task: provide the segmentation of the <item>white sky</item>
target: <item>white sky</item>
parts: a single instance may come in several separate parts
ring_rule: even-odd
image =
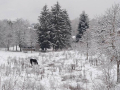
[[[119,3],[120,5],[120,0],[0,0],[0,20],[5,19],[16,20],[14,19],[21,18],[26,19],[30,21],[32,23],[34,23],[38,22],[38,16],[39,16],[42,9],[45,4],[47,4],[50,10],[52,5],[53,6],[58,1],[62,8],[67,10],[70,18],[72,20],[78,17],[79,17],[79,15],[83,12],[81,11],[85,11],[87,15],[88,14],[90,19],[94,18],[97,15],[105,14],[103,13],[108,9],[106,8],[110,8],[114,3]]]

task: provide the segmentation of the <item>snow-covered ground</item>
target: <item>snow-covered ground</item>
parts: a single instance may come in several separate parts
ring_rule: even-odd
[[[94,88],[98,86],[96,85],[101,85],[103,82],[101,78],[99,78],[102,74],[103,73],[99,66],[92,65],[91,66],[90,61],[86,60],[86,56],[82,54],[78,51],[76,51],[70,50],[72,51],[68,51],[48,52],[44,53],[38,52],[32,52],[34,53],[28,52],[29,53],[20,52],[0,51],[0,86],[1,90],[45,90],[95,90]],[[36,58],[38,61],[39,65],[36,65],[32,66],[31,67],[29,59],[32,58]]]

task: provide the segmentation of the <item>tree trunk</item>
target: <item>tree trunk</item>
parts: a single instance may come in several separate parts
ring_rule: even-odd
[[[119,61],[117,61],[117,82],[119,83],[120,82],[120,78],[119,69]]]
[[[22,50],[20,45],[20,47],[20,53]]]
[[[53,44],[53,46],[53,52],[55,49]]]
[[[88,31],[87,34],[87,56],[86,60],[88,60]]]
[[[13,52],[14,50],[14,45],[13,47]]]
[[[32,52],[32,41],[31,43],[31,54]]]
[[[16,45],[16,52],[17,50],[17,43]]]
[[[9,46],[7,46],[7,51],[9,51]]]
[[[9,52],[9,39],[8,41],[7,49]]]
[[[87,56],[86,60],[88,60],[88,41],[87,44]]]

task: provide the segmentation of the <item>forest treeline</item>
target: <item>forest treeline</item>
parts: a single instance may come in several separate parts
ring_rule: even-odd
[[[1,20],[0,23],[0,47],[3,48],[7,48],[8,51],[10,47],[15,47],[16,45],[16,48],[13,48],[17,51],[18,49],[18,45],[20,48],[20,52],[21,50],[21,48],[24,46],[31,46],[32,43],[34,45],[35,44],[37,39],[36,38],[37,35],[34,29],[34,28],[31,27],[30,23],[26,20],[20,19],[15,20],[17,21],[5,20]]]

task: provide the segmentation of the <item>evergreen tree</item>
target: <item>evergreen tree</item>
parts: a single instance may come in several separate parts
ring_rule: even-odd
[[[53,27],[52,28],[52,40],[51,40],[53,44],[53,49],[57,50],[58,49],[62,49],[66,47],[69,47],[67,46],[71,44],[69,43],[71,32],[71,27],[69,18],[66,10],[62,10],[61,7],[57,1],[57,4],[55,4],[51,11],[52,15],[51,22]]]
[[[66,47],[70,46],[71,42],[70,44],[71,35],[71,31],[72,27],[71,29],[71,24],[68,14],[66,10],[63,10],[63,15],[65,22],[63,32],[64,34],[63,35],[65,45],[66,43],[65,47]]]
[[[76,36],[78,42],[79,40],[79,38],[81,38],[83,34],[86,30],[87,29],[89,28],[89,20],[87,14],[85,14],[84,10],[80,16],[80,18],[78,28],[78,34]]]
[[[41,49],[46,51],[47,48],[50,48],[51,41],[50,40],[50,31],[51,33],[50,24],[50,17],[51,17],[48,7],[47,9],[47,5],[46,4],[43,8],[43,9],[40,16],[39,17],[39,21],[40,25],[38,29],[38,41]]]

